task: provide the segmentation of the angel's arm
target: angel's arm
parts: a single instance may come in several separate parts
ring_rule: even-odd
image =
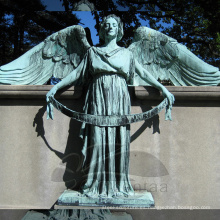
[[[87,65],[86,60],[88,59],[83,59],[77,68],[74,70],[62,80],[57,84],[53,86],[53,88],[48,92],[46,96],[47,104],[47,119],[51,118],[52,120],[53,118],[53,107],[50,101],[49,97],[54,96],[58,90],[63,88],[74,83],[74,82],[78,80],[85,65]]]
[[[47,101],[49,96],[54,96],[57,91],[67,86],[72,84],[73,83],[77,80],[78,80],[80,76],[81,68],[80,69],[81,63],[79,66],[68,75],[62,80],[57,84],[53,86],[53,88],[48,92],[46,96],[47,97]]]
[[[74,70],[68,75],[58,83],[55,85],[53,87],[47,94],[46,96],[48,97],[50,96],[54,96],[57,91],[69,85],[70,85],[79,79],[80,75],[80,69],[82,68],[77,68]]]
[[[163,96],[168,98],[169,104],[172,105],[174,103],[175,99],[173,95],[160,83],[145,69],[138,63],[139,62],[135,60],[135,69],[137,74],[145,81],[151,85],[155,87],[161,91],[162,91]]]

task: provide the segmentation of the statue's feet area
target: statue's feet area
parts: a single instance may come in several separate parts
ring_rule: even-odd
[[[81,195],[81,196],[93,198],[108,199],[106,198],[110,199],[115,198],[113,199],[120,198],[126,198],[130,195],[128,193],[121,192],[117,191],[118,192],[112,192],[108,194],[106,193],[100,193],[102,194],[94,193],[93,191],[89,191],[87,192],[83,192]],[[134,194],[133,192],[131,193],[130,194],[131,195],[135,195]]]
[[[75,206],[96,207],[124,207],[128,208],[139,207],[143,208],[146,207],[146,208],[154,206],[154,200],[150,192],[144,191],[136,191],[135,190],[134,195],[129,195],[119,192],[116,193],[110,196],[108,196],[105,194],[95,194],[91,192],[86,193],[82,194],[76,191],[70,190],[65,190],[64,192],[59,198],[57,202],[57,208],[65,206],[69,207],[71,206]]]

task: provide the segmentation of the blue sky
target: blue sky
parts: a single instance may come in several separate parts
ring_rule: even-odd
[[[93,43],[95,46],[98,42],[99,44],[99,38],[97,34],[97,31],[94,27],[96,23],[93,16],[92,16],[91,12],[83,11],[76,11],[72,12],[75,13],[78,18],[81,19],[81,23],[80,25],[84,27],[85,29],[85,27],[89,27],[91,32],[91,36],[93,41]],[[148,22],[146,21],[140,20],[142,26],[147,26],[148,24]]]
[[[91,13],[92,12],[84,11],[76,11],[73,13],[77,15],[76,16],[80,19],[81,19],[81,23],[80,25],[84,27],[85,29],[85,27],[89,27],[90,31],[91,31],[91,35],[92,39],[94,45],[98,43],[99,43],[99,37],[97,35],[97,31],[94,27],[96,23]]]
[[[94,18],[91,13],[92,12],[84,11],[76,11],[72,12],[75,13],[80,20],[81,18],[81,24],[79,24],[85,28],[86,27],[88,27],[89,28],[91,32],[91,36],[93,41],[94,46],[95,45],[99,42],[99,38],[98,38],[96,29],[94,27],[96,23],[95,22]],[[59,0],[42,0],[43,4],[47,6],[46,10],[51,11],[64,11],[64,7],[62,6],[62,2]],[[148,21],[140,20],[142,26],[148,26]],[[126,10],[126,9],[122,7],[121,6],[119,10]]]
[[[90,31],[91,31],[91,35],[93,42],[94,45],[98,43],[99,41],[99,39],[97,35],[97,31],[94,27],[96,23],[91,13],[92,12],[84,11],[75,11],[72,13],[75,13],[80,20],[81,18],[81,23],[80,25],[84,27],[89,27]],[[46,9],[49,11],[64,11],[64,7],[62,6],[62,2],[59,0],[42,0],[42,1],[47,7]],[[147,25],[143,23],[142,25]],[[145,22],[146,24],[146,21]]]
[[[64,6],[63,8],[62,3],[60,0],[42,0],[43,3],[47,6],[47,10],[50,11],[60,11],[64,10]],[[128,10],[126,8],[119,6],[118,5],[118,10],[124,11]]]
[[[73,13],[75,13],[80,20],[81,18],[81,23],[80,25],[84,27],[89,27],[91,32],[91,35],[93,42],[94,45],[98,43],[99,42],[99,38],[98,38],[96,29],[94,28],[95,24],[96,24],[92,15],[91,12],[83,11],[77,11]],[[62,6],[62,2],[59,0],[42,0],[42,1],[47,7],[46,9],[49,11],[64,11],[64,7]]]
[[[49,11],[64,11],[64,7],[62,6],[62,2],[59,0],[42,0],[42,3],[48,7],[46,9]]]

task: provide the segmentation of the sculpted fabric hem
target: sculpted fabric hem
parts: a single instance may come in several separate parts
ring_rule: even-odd
[[[94,125],[99,126],[119,126],[133,123],[137,122],[151,118],[156,115],[160,112],[166,107],[166,121],[167,119],[171,120],[171,112],[168,110],[172,108],[168,105],[168,101],[166,97],[159,105],[148,111],[141,113],[137,114],[121,115],[114,115],[108,116],[98,115],[94,115],[83,113],[77,112],[70,109],[63,105],[59,102],[53,97],[50,97],[50,102],[56,109],[60,111],[64,114],[78,121],[84,122],[85,123]]]

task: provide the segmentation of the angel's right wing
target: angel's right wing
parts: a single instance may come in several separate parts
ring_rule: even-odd
[[[164,80],[169,80],[173,85],[178,86],[189,86],[218,85],[220,82],[220,73],[219,69],[206,63],[200,59],[196,56],[183,45],[179,43],[174,39],[155,30],[145,27],[141,27],[136,30],[136,34],[134,38],[134,42],[130,45],[128,49],[131,50],[134,56],[143,67],[157,79]],[[135,85],[146,85],[146,82],[141,79],[136,74],[133,80]]]
[[[87,40],[86,35],[84,28],[78,25],[73,25],[51,35],[45,39],[45,41],[39,44],[24,54],[20,57],[10,63],[0,67],[0,84],[21,85],[42,85],[46,83],[52,76],[62,79],[63,78],[75,69],[83,58],[86,52],[90,47],[90,45]]]

